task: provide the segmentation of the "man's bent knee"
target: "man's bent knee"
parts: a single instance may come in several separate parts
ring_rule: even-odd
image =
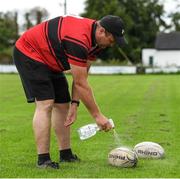
[[[50,98],[50,100],[36,101],[36,109],[42,111],[50,111],[48,112],[52,111],[53,106],[54,104],[54,100],[51,100]]]
[[[68,110],[70,106],[70,104],[68,103],[61,103],[63,104],[58,103],[54,103],[53,107],[59,109],[67,109]]]

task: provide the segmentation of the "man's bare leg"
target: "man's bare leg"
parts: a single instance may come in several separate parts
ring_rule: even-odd
[[[69,108],[69,103],[67,103],[59,104],[55,103],[53,108],[52,115],[51,120],[52,118],[52,124],[55,131],[56,136],[58,141],[59,149],[60,150],[62,150],[70,148],[70,127],[65,127],[64,124],[65,120],[66,120]]]
[[[51,116],[54,100],[46,100],[42,101],[36,101],[36,107],[33,120],[33,126],[35,137],[36,144],[37,148],[37,152],[38,154],[49,153],[50,143],[50,138],[51,120]]]
[[[64,123],[67,117],[69,109],[69,103],[59,104],[55,103],[53,109],[52,116],[51,120],[52,119],[53,128],[54,128],[57,138],[60,152],[60,161],[63,162],[70,162],[79,161],[79,159],[76,155],[72,154],[70,142],[70,127],[66,127],[65,128]]]

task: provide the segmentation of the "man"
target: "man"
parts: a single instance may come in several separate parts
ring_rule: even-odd
[[[33,126],[37,148],[38,158],[37,166],[41,168],[59,168],[58,163],[52,162],[49,154],[50,144],[50,129],[52,124],[56,134],[60,151],[60,162],[70,162],[80,160],[77,156],[72,153],[70,145],[70,125],[76,120],[77,108],[79,105],[79,100],[81,100],[102,130],[109,131],[112,127],[107,118],[101,112],[94,98],[93,93],[87,79],[91,62],[95,60],[97,54],[102,49],[111,46],[116,42],[120,45],[124,43],[123,34],[123,22],[118,16],[107,15],[99,21],[86,18],[71,16],[58,17],[42,23],[30,29],[22,35],[16,43],[14,51],[14,62],[19,72],[28,103],[29,102],[35,102],[36,106],[33,121]],[[72,101],[69,94],[67,80],[62,72],[67,70],[71,70],[73,79],[72,92]]]

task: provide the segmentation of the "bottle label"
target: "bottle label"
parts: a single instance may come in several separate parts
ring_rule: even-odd
[[[78,129],[78,132],[81,140],[84,140],[89,138],[95,135],[97,130],[98,129],[96,124],[90,124],[85,126],[84,126]]]

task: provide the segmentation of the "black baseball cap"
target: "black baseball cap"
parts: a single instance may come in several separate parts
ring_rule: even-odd
[[[116,41],[119,46],[121,46],[127,44],[127,42],[125,38],[124,37],[124,24],[122,20],[119,16],[110,15],[106,15],[108,16],[104,16],[101,20],[100,18],[100,25],[104,28],[105,28],[106,31],[112,34]]]

